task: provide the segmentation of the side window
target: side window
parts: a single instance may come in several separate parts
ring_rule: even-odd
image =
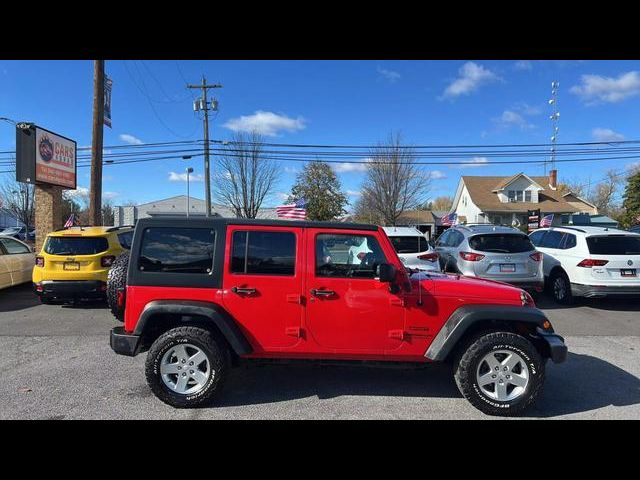
[[[215,231],[207,228],[184,228],[157,227],[144,229],[138,267],[140,271],[147,272],[180,273],[199,274],[211,274],[213,266]]]
[[[295,272],[296,250],[296,238],[293,232],[273,232],[253,230],[248,231],[234,231],[232,241],[231,264],[231,272],[239,274],[274,275],[293,276]]]
[[[117,235],[118,239],[119,242],[122,247],[128,250],[130,250],[133,237],[133,231],[129,231],[129,232],[120,233]]]
[[[464,239],[464,235],[459,232],[455,231],[453,231],[451,235],[451,237],[449,241],[449,245],[453,247],[456,247],[460,245]]]
[[[436,245],[439,246],[447,246],[447,242],[449,235],[452,232],[448,230],[444,231],[437,240]]]
[[[326,234],[320,234],[316,236],[315,247],[315,254],[316,276],[323,277],[364,278],[372,279],[376,277],[376,270],[378,265],[387,261],[381,248],[376,238],[370,235]]]
[[[6,250],[8,254],[15,254],[30,253],[29,248],[25,245],[21,243],[11,239],[7,238],[0,238],[0,242],[2,243]]]
[[[548,231],[544,238],[542,242],[541,246],[546,248],[559,249],[562,240],[564,235],[562,232],[554,231]]]
[[[572,248],[576,246],[576,236],[572,234],[566,233],[564,237],[564,239],[561,246],[562,249],[568,249]]]
[[[529,237],[534,246],[541,246],[541,242],[543,238],[546,231],[535,231],[529,235]]]

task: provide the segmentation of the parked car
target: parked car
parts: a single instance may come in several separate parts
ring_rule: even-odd
[[[527,292],[509,285],[477,279],[440,274],[409,273],[404,267],[385,232],[379,227],[361,224],[221,218],[150,217],[137,222],[128,262],[121,262],[113,277],[127,282],[119,287],[118,304],[124,324],[110,330],[110,347],[118,354],[133,356],[148,350],[144,371],[151,390],[160,400],[175,407],[198,407],[212,402],[232,365],[278,360],[386,363],[399,362],[417,365],[451,360],[458,389],[476,408],[491,415],[516,415],[533,403],[541,390],[547,357],[558,363],[566,359],[567,348]],[[366,239],[368,251],[354,264],[346,254],[346,244],[362,244],[356,239]]]
[[[33,267],[35,255],[30,247],[26,244],[14,238],[0,235],[0,289],[6,288],[31,281],[31,272]]]
[[[635,233],[640,233],[640,225],[637,225],[630,228],[629,231]]]
[[[108,271],[116,257],[126,250],[130,245],[133,232],[132,227],[72,227],[54,231],[47,236],[41,251],[36,257],[32,277],[35,291],[43,303],[74,300],[85,298],[104,298]]]
[[[541,228],[530,234],[531,242],[544,254],[543,267],[546,283],[556,302],[563,304],[570,304],[574,297],[602,297],[614,295],[640,295],[640,279],[638,275],[640,267],[640,234],[612,228],[587,226],[575,227],[566,227]]]
[[[487,224],[475,224],[473,225],[456,225],[446,230],[435,242],[435,249],[439,256],[443,271],[510,283],[526,290],[542,291],[544,286],[542,267],[542,254],[538,252],[527,236],[517,228]]]
[[[400,259],[406,267],[413,269],[418,269],[428,271],[440,271],[440,267],[438,259],[438,255],[433,248],[429,244],[428,239],[418,229],[411,227],[383,227],[384,231],[390,239],[392,244]]]
[[[0,232],[0,235],[5,236],[16,238],[22,241],[31,241],[35,239],[35,230],[31,228],[27,229],[26,227],[22,226],[18,226],[14,227],[9,227]]]

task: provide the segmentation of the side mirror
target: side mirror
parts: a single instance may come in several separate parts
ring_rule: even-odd
[[[387,263],[383,263],[378,266],[377,271],[378,276],[380,282],[390,283],[395,281],[397,272],[395,266]]]

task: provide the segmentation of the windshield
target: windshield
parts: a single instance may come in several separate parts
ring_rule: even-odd
[[[390,239],[397,253],[417,253],[425,251],[429,249],[428,243],[425,237],[419,236],[389,236],[389,240]]]
[[[629,235],[611,235],[609,236],[591,236],[586,239],[590,254],[624,255],[640,255],[640,237]]]
[[[109,248],[107,239],[103,237],[48,237],[44,249],[46,253],[54,255],[91,255],[100,253],[105,251]]]
[[[529,238],[523,234],[486,234],[473,236],[469,238],[469,244],[472,249],[483,252],[506,253],[521,253],[531,251],[535,249]]]

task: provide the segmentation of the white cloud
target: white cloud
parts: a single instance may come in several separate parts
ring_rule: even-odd
[[[541,114],[543,110],[541,106],[532,106],[524,102],[519,102],[521,103],[517,103],[513,109],[527,116],[533,116]]]
[[[277,192],[276,195],[277,198],[282,201],[286,201],[288,198],[290,194],[289,193],[281,192]]]
[[[430,172],[429,173],[429,178],[435,180],[447,178],[447,176],[445,172],[438,170],[434,170]]]
[[[119,194],[118,192],[114,192],[108,191],[103,193],[103,198],[109,200],[113,199],[118,196],[119,196]]]
[[[347,190],[346,192],[348,196],[361,196],[362,194],[362,192],[361,191],[353,190]]]
[[[488,164],[488,159],[485,157],[473,157],[470,161],[460,162],[462,163],[457,166],[457,168],[474,168],[486,166],[487,162]]]
[[[359,172],[363,172],[367,170],[367,163],[350,163],[344,162],[346,163],[339,163],[331,164],[336,173]],[[359,161],[369,162],[371,158],[366,158]]]
[[[466,62],[459,70],[459,76],[447,87],[443,93],[442,98],[454,98],[463,95],[467,95],[477,90],[480,86],[497,81],[502,79],[490,70],[473,62]]]
[[[255,132],[262,135],[269,136],[277,136],[280,131],[294,132],[306,128],[304,117],[292,118],[285,115],[281,115],[271,112],[258,110],[254,114],[231,119],[222,126],[235,132]]]
[[[615,142],[624,140],[625,136],[610,129],[606,128],[593,128],[592,133],[593,139],[598,142]]]
[[[297,168],[293,167],[285,166],[284,169],[285,172],[288,173],[297,173],[299,170]]]
[[[400,73],[397,72],[392,70],[382,68],[378,65],[377,70],[377,71],[381,78],[385,79],[391,83],[393,83],[400,79],[401,77]]]
[[[535,127],[527,121],[522,114],[516,112],[511,110],[505,110],[500,117],[492,119],[493,121],[501,127],[505,128],[516,127],[520,128],[522,130],[530,129]]]
[[[581,75],[581,85],[575,85],[570,88],[570,92],[581,97],[582,100],[589,105],[606,102],[611,103],[616,103],[640,94],[640,73],[636,71],[632,71],[620,75],[616,78],[597,75]]]
[[[515,63],[514,66],[515,69],[521,71],[529,71],[533,69],[533,64],[528,60],[520,60]]]
[[[182,182],[187,182],[187,176],[186,172],[184,173],[178,173],[171,171],[169,174],[169,181]],[[191,173],[189,176],[189,182],[203,182],[204,178],[203,174],[199,174]]]
[[[74,190],[66,190],[65,193],[67,196],[73,199],[80,199],[85,198],[89,196],[89,188],[80,186],[76,186],[78,187]]]
[[[139,145],[144,143],[143,141],[136,137],[132,135],[128,134],[119,134],[119,139],[124,142],[133,145]]]

